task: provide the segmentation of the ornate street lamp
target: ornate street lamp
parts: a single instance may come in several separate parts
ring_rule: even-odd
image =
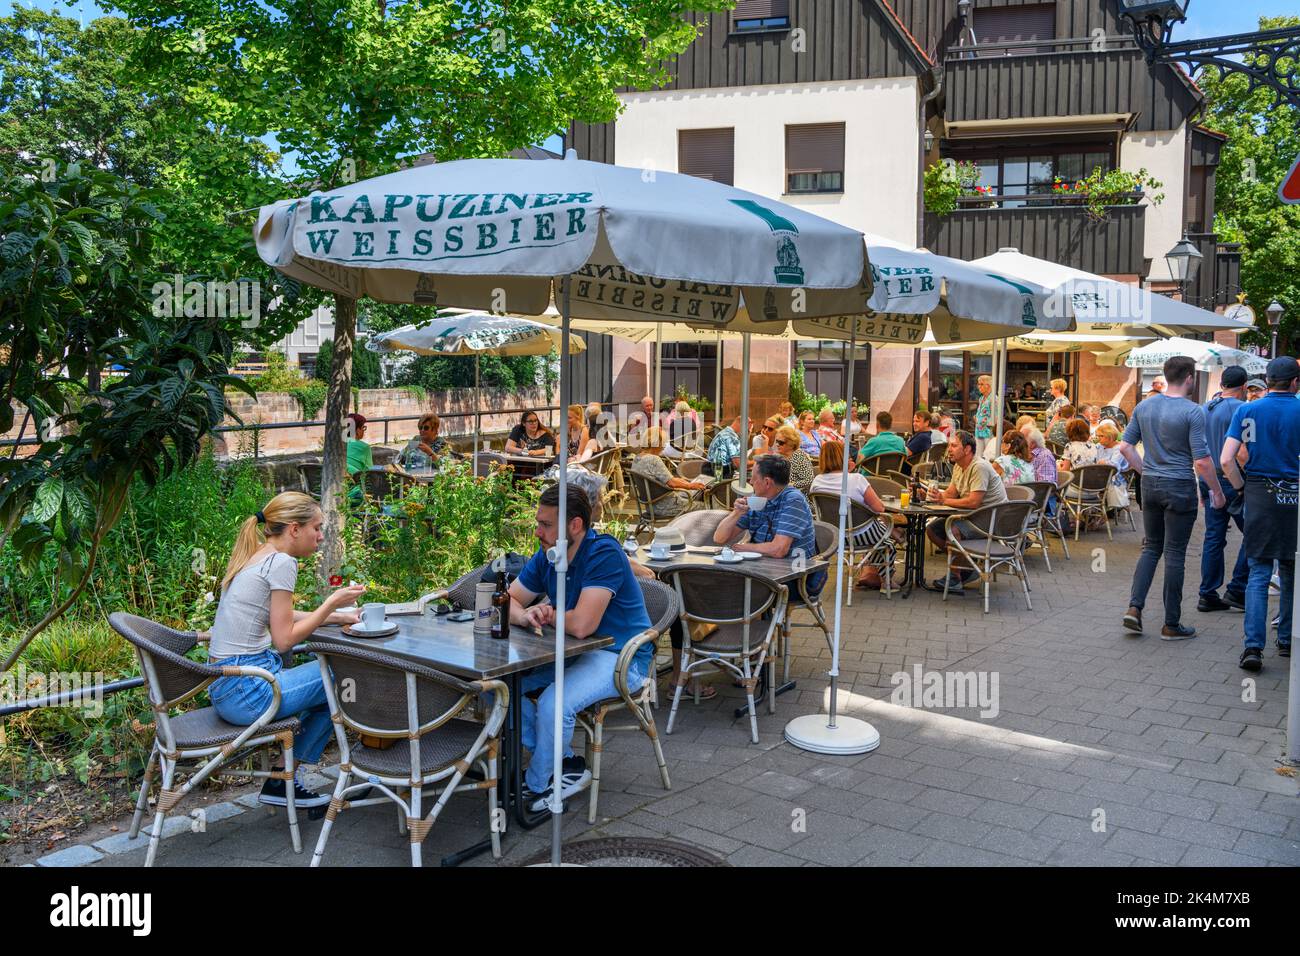
[[[1165,256],[1171,277],[1178,285],[1181,298],[1186,299],[1185,289],[1187,285],[1195,280],[1203,255],[1186,234]]]
[[[1272,331],[1272,345],[1270,353],[1270,358],[1275,358],[1278,354],[1278,338],[1280,323],[1284,314],[1284,310],[1281,304],[1275,300],[1269,306],[1266,310],[1266,314],[1269,325]]]
[[[1190,0],[1116,0],[1120,17],[1128,20],[1133,29],[1135,42],[1145,55],[1148,63],[1182,63],[1193,76],[1202,67],[1213,66],[1221,71],[1244,74],[1249,82],[1248,93],[1259,87],[1270,89],[1278,105],[1289,104],[1300,109],[1300,72],[1292,68],[1300,52],[1300,26],[1174,42],[1171,38],[1172,26],[1185,21]]]

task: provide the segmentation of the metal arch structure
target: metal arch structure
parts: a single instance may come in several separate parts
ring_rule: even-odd
[[[1248,81],[1248,93],[1260,87],[1268,89],[1273,94],[1275,106],[1286,104],[1300,111],[1300,27],[1289,27],[1176,42],[1171,39],[1174,26],[1185,21],[1185,7],[1181,16],[1167,18],[1157,14],[1141,16],[1126,11],[1123,0],[1118,0],[1120,17],[1131,24],[1136,44],[1143,52],[1149,64],[1174,63],[1184,65],[1191,76],[1205,67],[1215,67],[1221,71],[1244,75]],[[1288,72],[1282,68],[1282,60],[1290,60],[1293,68]],[[1231,59],[1236,56],[1244,56],[1242,60]]]

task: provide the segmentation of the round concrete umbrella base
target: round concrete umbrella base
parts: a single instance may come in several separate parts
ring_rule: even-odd
[[[829,717],[824,714],[811,714],[792,719],[786,726],[784,734],[787,741],[797,747],[810,752],[832,755],[852,755],[870,752],[880,745],[880,736],[873,726],[864,721],[852,717],[838,716],[835,727],[829,727]]]

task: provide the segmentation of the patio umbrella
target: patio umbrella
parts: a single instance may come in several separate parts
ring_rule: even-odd
[[[1208,371],[1235,365],[1243,367],[1249,376],[1263,376],[1268,363],[1260,357],[1238,349],[1210,342],[1174,337],[1135,347],[1114,349],[1097,356],[1098,364],[1146,369],[1162,367],[1167,360],[1173,357],[1184,356],[1192,358],[1199,370]]]
[[[571,317],[659,322],[684,320],[721,327],[734,320],[742,298],[773,312],[817,316],[853,311],[872,289],[862,234],[794,207],[712,181],[664,172],[648,176],[641,170],[578,160],[571,149],[563,161],[466,160],[415,167],[261,209],[255,233],[259,256],[286,275],[346,296],[538,315],[556,298],[562,310],[561,353],[568,353]],[[559,538],[548,556],[556,571],[556,693],[562,700],[567,566],[567,416],[561,416]],[[560,864],[562,711],[555,708],[552,863]],[[568,405],[569,376],[561,368],[561,404]],[[743,385],[742,411],[748,403],[748,382]]]
[[[475,474],[480,446],[481,397],[480,378],[480,355],[487,354],[502,356],[538,356],[561,350],[562,331],[549,325],[522,318],[456,310],[439,314],[426,323],[405,326],[371,337],[366,346],[369,350],[382,353],[409,351],[424,355],[462,356],[473,355],[475,364],[475,400],[476,404],[473,461]],[[567,349],[570,355],[585,351],[586,345],[582,338],[571,338]]]
[[[1059,312],[1069,304],[1073,309],[1077,332],[1112,334],[1134,333],[1173,336],[1199,331],[1249,331],[1252,326],[1142,288],[1134,284],[1124,283],[1023,254],[1013,248],[1002,248],[997,253],[973,261],[972,266],[985,267],[1040,284],[1055,291],[1051,304],[1052,312]]]

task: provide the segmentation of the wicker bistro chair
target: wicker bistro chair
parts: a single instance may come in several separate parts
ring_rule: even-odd
[[[905,453],[897,452],[891,452],[874,455],[864,459],[859,466],[859,470],[869,475],[883,475],[891,471],[901,472],[906,457]]]
[[[1023,555],[1028,522],[1036,504],[1030,501],[1014,501],[1007,503],[982,507],[964,516],[954,515],[946,519],[945,527],[951,548],[967,559],[980,575],[982,581],[985,613],[989,613],[989,583],[996,571],[1003,568],[1008,569],[1020,579],[1028,609],[1032,610]],[[959,521],[967,521],[977,529],[977,536],[963,539],[952,535],[953,525]],[[948,597],[948,585],[951,575],[945,575],[944,600]]]
[[[702,472],[703,466],[707,463],[707,459],[695,457],[685,457],[676,459],[666,459],[670,464],[670,468],[675,469],[676,475],[681,478],[692,481],[698,480]]]
[[[1009,500],[1014,501],[1033,501],[1035,496],[1033,490],[1022,484],[1016,485],[1007,485],[1004,489]]]
[[[615,445],[598,452],[589,459],[581,464],[589,470],[604,477],[607,481],[605,495],[611,509],[619,507],[627,500],[627,492],[622,473],[621,460],[622,446]]]
[[[897,557],[893,535],[887,535],[872,548],[860,549],[855,543],[857,536],[871,524],[881,517],[859,502],[850,499],[845,536],[845,567],[854,581],[865,565],[880,566],[883,571],[884,586],[882,592],[886,598],[892,598],[892,570]],[[830,524],[838,532],[841,497],[836,493],[816,492],[809,496],[816,517],[823,523]],[[850,582],[846,589],[848,606],[852,605],[853,589]]]
[[[462,609],[473,610],[475,606],[476,587],[490,566],[490,562],[466,573],[449,586],[423,595],[418,599],[418,611],[422,616],[428,603],[439,601],[446,601],[453,605]]]
[[[715,667],[730,671],[744,682],[750,718],[752,742],[759,743],[754,695],[763,666],[768,666],[768,713],[775,712],[775,662],[770,653],[779,623],[785,616],[789,589],[751,571],[744,564],[725,569],[705,565],[671,564],[661,572],[661,579],[676,590],[684,633],[681,666],[682,682],[676,687],[665,733],[671,734],[683,690],[693,673],[706,667]],[[692,641],[690,624],[718,625],[704,640]]]
[[[1116,466],[1104,464],[1093,464],[1076,467],[1068,486],[1061,492],[1060,499],[1075,521],[1075,538],[1077,542],[1083,518],[1092,515],[1100,516],[1104,522],[1108,538],[1114,540],[1105,500],[1107,489],[1117,472]]]
[[[301,840],[295,804],[293,778],[295,770],[293,740],[300,723],[296,717],[273,719],[280,705],[279,679],[264,669],[251,666],[220,666],[193,661],[184,656],[200,642],[197,632],[182,632],[125,612],[115,612],[109,616],[110,626],[136,648],[154,717],[154,741],[143,776],[129,833],[130,840],[137,837],[147,801],[155,766],[161,769],[161,783],[145,866],[153,867],[166,815],[201,782],[209,777],[234,776],[283,779],[286,783],[287,811],[293,851],[301,853]],[[272,686],[272,700],[266,711],[245,728],[224,722],[212,706],[190,710],[173,717],[170,710],[194,697],[222,676],[259,677]],[[262,769],[226,768],[262,748]],[[199,765],[182,786],[173,788],[179,764]],[[269,748],[282,750],[285,770],[269,770]]]
[[[908,482],[905,478],[902,482],[892,477],[872,475],[869,479],[870,486],[879,496],[890,496],[897,497],[902,491],[908,487]]]
[[[707,489],[685,493],[683,489],[673,489],[643,474],[629,471],[629,478],[633,491],[633,499],[636,507],[637,521],[632,532],[634,536],[651,532],[675,519],[680,515],[666,516],[656,516],[655,504],[683,492],[688,495],[688,501],[683,511],[697,510],[701,505],[701,496]]]
[[[665,527],[681,531],[686,546],[713,546],[715,530],[730,512],[726,510],[700,510],[681,514],[672,519]]]
[[[1029,489],[1033,495],[1035,510],[1031,517],[1026,539],[1027,546],[1036,546],[1041,549],[1048,571],[1052,572],[1048,534],[1054,534],[1059,538],[1065,557],[1069,559],[1067,538],[1059,521],[1059,515],[1047,514],[1052,495],[1058,490],[1055,483],[1043,481],[1040,482],[1028,482],[1017,487]]]
[[[507,459],[502,455],[498,453],[489,451],[480,451],[478,455],[475,475],[479,477],[486,477],[491,474],[494,465],[499,468],[508,465]]]
[[[789,681],[791,652],[790,635],[794,627],[816,627],[822,630],[829,648],[831,644],[831,633],[826,620],[822,599],[829,584],[829,576],[821,591],[814,595],[808,589],[808,574],[796,580],[789,588],[786,612],[781,621],[780,635],[783,664],[783,681]],[[814,525],[817,553],[811,557],[821,560],[832,560],[837,552],[838,536],[838,516],[835,524],[814,519]],[[805,608],[812,616],[813,621],[804,623],[796,623],[792,620],[794,611]]]
[[[310,865],[319,867],[336,817],[342,810],[392,801],[399,806],[399,827],[409,835],[412,866],[422,866],[421,845],[453,793],[486,789],[488,796],[488,819],[493,855],[500,858],[500,822],[496,807],[501,734],[510,698],[505,682],[494,680],[465,682],[442,672],[380,652],[323,642],[311,642],[304,646],[319,660],[340,754],[339,776]],[[346,731],[407,742],[384,749],[349,742]],[[484,722],[454,718],[473,714],[477,699],[484,693],[492,693],[492,703]],[[427,814],[422,816],[423,789],[441,784],[443,789]],[[382,795],[349,802],[347,794],[371,788]],[[462,782],[475,765],[482,771],[482,781]],[[355,693],[338,694],[336,687],[350,683]]]
[[[600,701],[576,715],[576,722],[588,736],[587,758],[592,774],[589,802],[588,823],[596,823],[604,731],[641,730],[650,739],[664,788],[671,791],[671,782],[652,709],[657,678],[652,669],[640,689],[628,686],[628,669],[638,650],[647,643],[653,643],[671,627],[679,612],[677,595],[670,587],[656,580],[637,578],[652,624],[650,628],[626,644],[620,651],[613,679],[619,695]],[[636,721],[634,725],[606,725],[607,715],[623,707],[632,714]]]
[[[319,501],[321,494],[323,464],[318,461],[300,463],[297,468],[303,492]]]

